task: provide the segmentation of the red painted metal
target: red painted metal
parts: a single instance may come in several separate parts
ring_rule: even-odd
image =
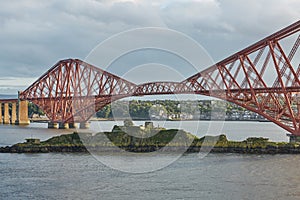
[[[113,100],[131,95],[131,91],[136,87],[136,85],[119,77],[109,73],[77,59],[69,59],[61,61],[56,64],[35,82],[24,91],[20,93],[20,99],[27,99],[40,107],[52,122],[83,122],[88,120],[95,112],[111,102]]]
[[[299,67],[299,53],[297,58],[296,63],[292,64],[294,56],[298,52],[298,48],[300,44],[300,37],[299,33],[300,27],[300,21],[291,25],[237,53],[217,63],[213,66],[193,76],[182,82],[183,84],[204,85],[200,83],[207,82],[207,88],[194,87],[195,93],[202,94],[210,90],[221,90],[215,84],[224,86],[225,96],[224,93],[210,92],[212,96],[232,102],[261,115],[275,123],[281,127],[295,135],[300,135],[300,85],[299,76],[300,72]],[[267,79],[271,76],[265,73],[267,69],[271,69],[275,75],[273,84],[267,83]],[[292,46],[288,56],[286,53],[287,49],[283,49],[281,43],[288,39],[289,46]],[[215,80],[213,82],[207,80]]]
[[[297,22],[277,32],[242,50],[181,82],[156,82],[137,85],[82,61],[75,59],[71,59],[60,61],[27,89],[20,93],[20,98],[28,100],[36,104],[43,109],[51,121],[56,122],[82,122],[86,121],[97,111],[114,101],[125,97],[134,96],[152,95],[173,94],[198,94],[216,97],[234,103],[259,114],[295,135],[300,135],[300,79],[299,81],[300,70],[298,48],[300,44],[300,21]]]

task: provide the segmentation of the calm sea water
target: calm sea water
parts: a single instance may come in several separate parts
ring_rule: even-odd
[[[142,174],[126,173],[107,167],[90,155],[77,153],[52,153],[50,154],[0,154],[0,199],[206,199],[220,200],[227,199],[300,199],[300,155],[250,155],[228,154],[211,154],[201,159],[196,153],[183,156],[169,166],[157,171]],[[286,141],[285,131],[269,123],[247,122],[226,122],[222,130],[231,139],[241,140],[251,136],[263,136],[275,141]],[[46,124],[32,124],[28,127],[8,126],[0,125],[0,140],[1,146],[9,145],[23,140],[28,137],[35,137],[46,139],[55,135],[70,133],[74,130],[48,130]],[[172,128],[179,127],[192,132],[194,122],[185,122],[180,125],[176,122],[166,122],[163,127]],[[115,122],[94,122],[90,125],[92,130],[109,130]],[[207,123],[200,123],[201,130],[208,129]],[[170,155],[162,155],[157,159],[164,160]],[[203,135],[202,131],[193,134]],[[160,122],[154,122],[158,125],[163,126]],[[213,124],[213,128],[220,124]],[[144,122],[135,122],[139,124]]]

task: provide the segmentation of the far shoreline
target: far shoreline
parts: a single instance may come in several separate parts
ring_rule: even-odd
[[[147,118],[143,119],[139,118],[132,118],[133,121],[167,121],[171,122],[190,121],[196,121],[194,122],[201,121],[220,121],[239,122],[270,122],[272,121],[261,119],[240,119],[236,120],[232,119],[194,119],[151,119]],[[95,121],[93,122],[102,121],[123,121],[127,118],[92,118],[88,121]],[[35,123],[49,123],[50,121],[50,120],[43,118],[29,118],[30,122]]]

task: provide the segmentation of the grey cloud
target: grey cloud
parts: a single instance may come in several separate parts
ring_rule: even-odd
[[[161,20],[151,13],[151,9],[148,9],[144,6],[133,5],[131,2],[110,3],[91,1],[82,1],[78,0],[74,1],[57,1],[43,2],[31,0],[32,1],[21,1],[3,2],[0,9],[1,20],[0,27],[0,41],[1,45],[0,50],[0,64],[1,68],[8,68],[11,70],[3,70],[1,75],[6,76],[18,75],[23,76],[35,76],[43,72],[59,59],[74,57],[84,58],[94,46],[106,38],[116,33],[132,28],[146,26],[162,26],[163,24]]]
[[[229,0],[225,1],[219,0],[206,0],[190,1],[174,0],[179,3],[168,4],[168,6],[161,11],[164,19],[166,19],[167,25],[177,30],[181,31],[190,35],[203,45],[216,60],[219,60],[228,56],[233,53],[282,28],[298,20],[300,16],[300,1],[294,0],[289,1],[277,0],[269,0],[265,1],[255,0],[251,1]]]
[[[71,57],[84,59],[87,54],[99,43],[112,35],[129,29],[147,26],[157,26],[162,27],[166,26],[185,33],[193,38],[203,45],[216,60],[229,56],[230,54],[299,19],[300,15],[300,2],[296,0],[285,1],[281,0],[269,0],[265,1],[257,0],[250,1],[230,0],[225,1],[213,0],[193,0],[189,1],[179,0],[158,0],[150,1],[146,0],[134,1],[118,1],[106,0],[102,1],[88,0],[45,1],[31,0],[14,0],[10,1],[1,1],[0,14],[0,62],[1,76],[34,77],[41,75],[58,60]]]

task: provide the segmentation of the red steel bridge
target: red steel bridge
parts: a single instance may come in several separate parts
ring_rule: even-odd
[[[134,96],[174,94],[196,94],[210,96],[231,102],[261,115],[294,135],[300,135],[300,54],[298,50],[300,43],[300,21],[297,22],[265,38],[204,70],[180,82],[154,82],[138,85],[80,60],[76,59],[61,60],[24,91],[19,94],[20,100],[27,100],[39,106],[52,122],[66,123],[85,122],[96,112],[112,102],[122,98]]]

